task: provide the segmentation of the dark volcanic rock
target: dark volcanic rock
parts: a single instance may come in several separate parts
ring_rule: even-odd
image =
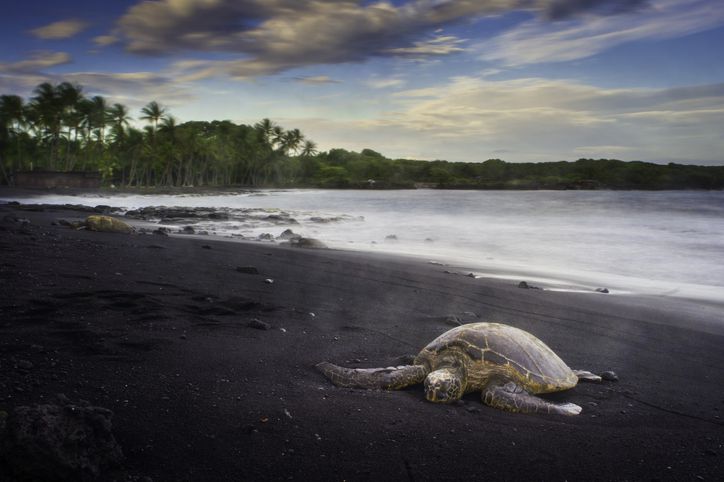
[[[301,237],[299,238],[295,238],[290,240],[290,245],[294,247],[303,248],[324,249],[328,247],[322,242],[316,239],[312,238],[307,238]]]
[[[518,284],[518,288],[525,289],[530,289],[537,290],[541,288],[531,285],[529,285],[526,281],[522,281]]]
[[[324,224],[342,221],[344,219],[341,217],[330,217],[326,218],[324,217],[314,216],[309,218],[310,223],[311,222]]]
[[[596,288],[595,292],[596,291],[597,292],[606,294],[610,292],[609,291],[607,288]]]
[[[191,226],[184,226],[180,231],[181,234],[195,234],[195,229]]]
[[[105,468],[116,465],[123,460],[123,454],[111,431],[111,422],[112,412],[107,409],[86,404],[74,404],[62,395],[55,404],[16,407],[3,424],[0,420],[0,455],[11,470],[23,480],[65,481],[88,480],[97,478]]]
[[[295,233],[290,229],[285,229],[277,238],[277,239],[286,240],[297,239],[301,238],[301,235]]]
[[[263,220],[271,222],[277,224],[299,224],[297,220],[293,218],[287,213],[283,213],[279,214],[271,214],[263,218]]]
[[[205,207],[176,207],[154,206],[150,206],[135,210],[131,210],[126,213],[127,217],[142,219],[162,219],[164,224],[182,223],[186,220],[191,219],[202,219],[225,220],[229,219],[229,215],[226,211]]]

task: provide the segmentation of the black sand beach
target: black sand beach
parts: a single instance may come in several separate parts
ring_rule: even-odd
[[[340,251],[295,249],[266,243],[227,242],[205,237],[109,234],[75,230],[53,224],[59,218],[80,218],[87,214],[48,208],[36,212],[7,205],[0,207],[0,411],[11,413],[15,407],[47,403],[57,394],[113,410],[113,432],[126,457],[119,467],[105,469],[99,480],[195,481],[297,480],[724,480],[724,308],[680,300],[518,289],[517,282],[474,279],[419,260]],[[583,413],[575,417],[511,414],[486,407],[474,393],[449,406],[426,402],[421,387],[392,392],[343,389],[331,385],[313,366],[323,360],[355,367],[399,365],[399,356],[412,354],[450,327],[447,315],[474,312],[480,321],[500,321],[532,332],[555,350],[571,367],[596,371],[615,370],[620,381],[581,385],[548,398],[582,405]],[[0,480],[13,480],[6,460],[0,468]],[[248,326],[253,319],[270,326],[267,330]],[[240,271],[238,267],[256,267],[258,275]]]

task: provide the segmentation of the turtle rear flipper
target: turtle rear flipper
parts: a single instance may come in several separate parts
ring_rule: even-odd
[[[595,383],[603,381],[601,377],[591,372],[584,370],[572,370],[575,375],[577,376],[579,381],[593,382]]]
[[[409,365],[383,368],[361,369],[352,369],[338,366],[328,362],[321,362],[315,367],[336,385],[342,387],[374,389],[397,389],[422,382],[427,374],[427,369],[421,365]]]
[[[529,413],[545,413],[565,415],[578,415],[582,409],[580,406],[570,403],[560,404],[555,404],[542,399],[531,394],[521,387],[513,382],[509,382],[502,385],[492,385],[487,387],[483,390],[482,397],[483,403],[496,408],[512,412]]]

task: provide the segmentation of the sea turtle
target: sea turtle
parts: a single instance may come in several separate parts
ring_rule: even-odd
[[[318,363],[317,368],[337,386],[358,388],[399,389],[424,381],[426,398],[431,402],[447,403],[454,402],[467,393],[481,391],[483,404],[508,411],[528,413],[539,412],[567,415],[578,415],[582,407],[571,403],[556,404],[534,395],[565,390],[575,386],[579,380],[600,381],[600,377],[588,371],[570,369],[548,346],[530,333],[508,325],[482,322],[462,325],[445,332],[422,349],[414,359],[413,364],[386,368],[358,369],[345,368],[326,362]]]
[[[133,232],[133,227],[118,219],[110,216],[102,215],[90,215],[83,221],[72,221],[60,220],[60,224],[66,225],[78,230],[85,229],[92,231],[102,232],[123,233],[127,234]]]

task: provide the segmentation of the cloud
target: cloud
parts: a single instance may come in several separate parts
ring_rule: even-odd
[[[412,46],[388,49],[384,52],[401,56],[420,57],[444,55],[465,51],[459,45],[464,41],[454,36],[438,36],[433,39],[422,41],[416,41]]]
[[[297,82],[313,85],[334,84],[342,83],[339,81],[331,78],[327,76],[309,76],[307,77],[296,77],[293,79]]]
[[[63,39],[72,37],[85,29],[88,25],[88,23],[84,21],[76,19],[70,19],[59,21],[29,31],[35,36],[42,39]]]
[[[28,59],[10,63],[0,63],[0,72],[7,73],[30,73],[60,65],[68,64],[72,60],[70,55],[65,52],[57,52],[41,51],[35,53]]]
[[[117,36],[111,35],[100,35],[102,36],[97,36],[93,38],[94,44],[99,47],[104,47],[116,43],[120,40]]]
[[[692,162],[720,158],[724,145],[719,126],[724,125],[724,84],[717,84],[664,89],[609,89],[572,81],[534,78],[499,81],[491,81],[469,77],[458,77],[445,84],[430,88],[409,90],[392,94],[388,99],[389,110],[366,120],[336,121],[309,120],[305,126],[299,121],[288,121],[298,125],[324,149],[337,146],[359,149],[370,146],[392,157],[406,156],[413,152],[423,153],[420,158],[472,161],[481,161],[504,152],[507,161],[551,161],[583,157],[604,157],[661,161]]]
[[[107,73],[99,72],[74,72],[65,74],[61,77],[52,79],[56,81],[66,81],[83,86],[86,93],[108,96],[118,102],[127,103],[132,107],[139,107],[154,99],[161,101],[166,105],[171,106],[184,105],[194,100],[193,90],[183,83],[176,82],[173,78],[168,75],[150,72],[111,72]]]
[[[116,102],[126,103],[131,107],[140,107],[155,99],[163,100],[164,104],[172,106],[184,106],[194,99],[195,90],[174,78],[170,73],[134,72],[69,72],[58,74],[44,72],[49,67],[69,63],[71,57],[63,52],[42,52],[27,60],[13,63],[0,63],[0,92],[10,92],[29,96],[37,85],[44,82],[55,84],[66,82],[81,85],[86,95],[104,95]]]
[[[400,78],[396,77],[390,77],[388,78],[373,78],[367,81],[366,84],[371,87],[377,89],[383,89],[395,87],[399,87],[405,85],[406,81]]]
[[[474,19],[516,10],[526,10],[545,18],[562,18],[586,12],[608,13],[621,11],[626,3],[620,0],[413,0],[397,5],[384,0],[369,2],[357,0],[159,0],[140,2],[132,7],[120,18],[114,31],[124,40],[127,50],[138,54],[157,55],[191,51],[231,53],[240,57],[226,60],[200,62],[187,75],[192,78],[226,75],[240,79],[269,75],[304,66],[360,62],[376,57],[422,57],[448,55],[461,52],[463,39],[444,34],[444,28]],[[642,0],[632,0],[629,4],[642,5]],[[431,33],[436,35],[431,39],[427,38]]]
[[[482,58],[489,61],[500,61],[510,66],[556,61],[567,61],[589,57],[612,47],[636,40],[674,38],[714,28],[724,23],[724,10],[714,2],[703,0],[652,0],[649,8],[632,10],[624,14],[613,16],[585,16],[561,22],[550,23],[540,18],[527,21],[515,28],[479,45]]]

